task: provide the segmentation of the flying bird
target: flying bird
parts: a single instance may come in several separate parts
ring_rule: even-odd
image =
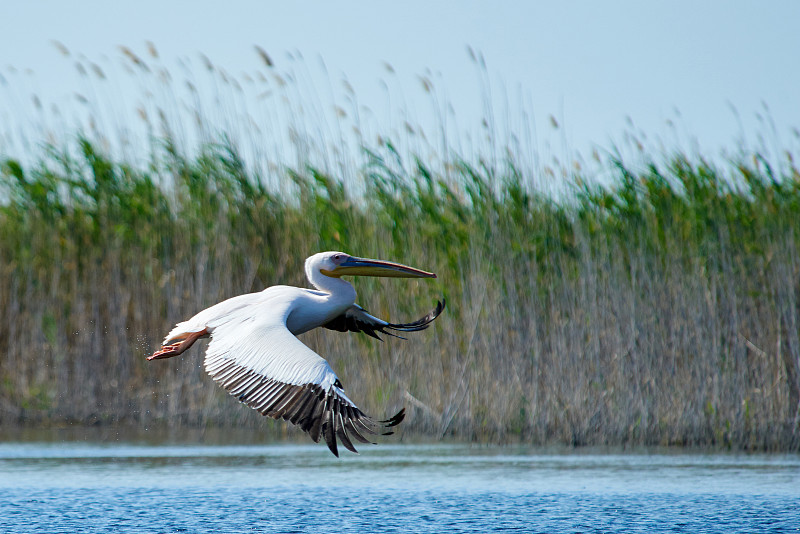
[[[404,408],[387,420],[376,421],[364,414],[346,394],[341,382],[326,360],[307,347],[296,336],[318,327],[344,332],[362,332],[378,339],[380,334],[401,337],[398,332],[424,331],[440,314],[445,306],[444,298],[428,315],[409,323],[391,323],[371,315],[355,303],[356,291],[350,283],[340,278],[344,275],[413,278],[436,278],[436,274],[392,262],[354,257],[342,252],[322,252],[306,258],[305,271],[308,281],[317,289],[310,289],[279,285],[270,287],[260,292],[240,295],[221,302],[176,325],[166,337],[160,349],[146,359],[153,360],[168,358],[181,354],[200,338],[211,338],[206,350],[204,365],[209,375],[232,395],[266,416],[291,422],[309,434],[315,443],[323,436],[330,451],[338,457],[337,439],[350,451],[357,452],[352,442],[370,443],[369,435],[392,434],[390,429],[402,421],[405,414]]]

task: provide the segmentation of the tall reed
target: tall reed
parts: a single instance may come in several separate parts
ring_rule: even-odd
[[[778,177],[763,162],[731,164],[726,176],[711,165],[675,155],[668,164],[633,172],[620,161],[611,162],[616,176],[609,187],[577,184],[572,201],[561,204],[526,188],[511,159],[498,169],[455,162],[446,177],[431,171],[420,159],[406,163],[388,143],[373,150],[363,171],[364,193],[353,198],[342,181],[313,168],[287,170],[284,177],[299,188],[297,202],[279,196],[246,171],[232,146],[209,145],[194,159],[186,160],[165,140],[146,171],[109,159],[86,139],[79,141],[79,158],[52,150],[30,169],[8,158],[1,167],[7,201],[0,210],[0,336],[3,424],[113,423],[206,425],[265,424],[214,387],[202,371],[200,354],[149,365],[143,360],[173,323],[221,299],[277,283],[302,284],[302,259],[316,250],[331,249],[404,260],[437,271],[438,283],[421,284],[359,279],[360,302],[375,313],[396,320],[412,317],[443,293],[449,309],[431,330],[408,341],[376,341],[326,332],[307,335],[305,340],[330,358],[355,396],[373,412],[405,403],[412,409],[408,429],[436,436],[452,435],[484,441],[564,442],[574,444],[683,444],[795,450],[798,444],[798,301],[800,193],[797,169]]]

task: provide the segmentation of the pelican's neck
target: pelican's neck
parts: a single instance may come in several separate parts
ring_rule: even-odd
[[[314,287],[330,295],[329,300],[337,302],[335,303],[344,308],[348,307],[354,303],[356,298],[356,292],[353,286],[348,282],[338,277],[332,277],[322,274],[316,266],[306,264],[306,274],[309,281]]]
[[[318,269],[315,273],[307,268],[306,273],[311,284],[320,291],[318,292],[307,290],[303,292],[304,298],[296,300],[296,307],[289,315],[287,319],[287,327],[293,334],[298,335],[325,324],[342,313],[355,303],[356,292],[351,284],[343,280],[323,275]]]

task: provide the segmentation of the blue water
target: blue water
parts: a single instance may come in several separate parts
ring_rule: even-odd
[[[800,457],[793,455],[698,455],[679,453],[600,454],[586,451],[543,452],[534,450],[443,445],[386,445],[364,448],[363,454],[336,459],[321,446],[182,446],[106,445],[79,443],[0,443],[0,533],[115,532],[145,533],[194,532],[605,532],[800,532]]]

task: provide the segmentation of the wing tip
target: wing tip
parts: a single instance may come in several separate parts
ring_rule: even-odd
[[[359,454],[350,437],[351,435],[363,443],[377,444],[365,438],[355,427],[356,422],[369,433],[386,436],[393,435],[395,430],[388,430],[381,432],[379,428],[388,429],[395,427],[405,419],[405,411],[404,407],[390,418],[377,422],[364,414],[357,407],[344,404],[338,397],[334,397],[335,400],[326,407],[326,412],[319,417],[323,420],[320,434],[325,437],[326,444],[331,453],[340,458],[338,446],[339,442],[352,453]]]
[[[352,440],[375,444],[367,435],[390,435],[394,433],[392,429],[403,421],[406,413],[404,407],[388,419],[377,421],[366,415],[348,399],[341,388],[341,382],[337,379],[335,383],[326,389],[316,383],[290,384],[259,375],[232,362],[216,363],[209,372],[214,380],[241,402],[273,419],[282,419],[296,426],[309,435],[312,441],[319,443],[322,438],[333,455],[340,458],[339,444],[351,452],[359,454]]]
[[[404,420],[405,416],[405,407],[404,407],[392,417],[388,419],[380,421],[378,422],[387,427],[393,427],[398,425]]]
[[[412,332],[425,330],[432,324],[434,320],[438,318],[444,310],[446,306],[446,300],[443,296],[441,300],[437,300],[436,307],[423,317],[415,321],[407,323],[388,323],[385,327],[405,332]]]

